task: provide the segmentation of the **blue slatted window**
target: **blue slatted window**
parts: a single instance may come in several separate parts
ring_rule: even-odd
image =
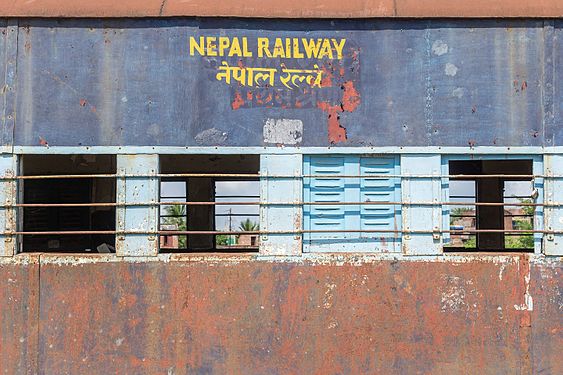
[[[396,177],[400,172],[398,156],[328,155],[304,157],[304,174],[314,176],[304,178],[304,201],[313,203],[304,205],[304,251],[347,251],[390,252],[399,251],[400,233],[378,232],[376,231],[400,230],[401,226],[400,205],[394,204],[369,205],[359,204],[341,204],[341,202],[397,202],[401,200],[400,187],[400,178]],[[319,231],[327,231],[308,233],[308,230]],[[361,177],[345,177],[343,176],[363,176]]]

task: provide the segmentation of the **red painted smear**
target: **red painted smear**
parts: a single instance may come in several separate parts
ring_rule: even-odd
[[[237,110],[242,106],[245,104],[244,99],[243,99],[241,94],[237,91],[235,94],[235,97],[232,103],[231,102],[231,106],[233,110]]]
[[[332,81],[333,75],[331,71],[328,68],[324,67],[323,66],[322,71],[323,73],[321,83],[321,87],[331,87],[333,83]]]
[[[328,139],[331,144],[334,144],[346,141],[347,137],[346,128],[343,127],[340,122],[340,113],[347,112],[352,112],[356,110],[360,103],[360,96],[354,86],[353,81],[347,81],[342,85],[343,94],[341,102],[339,105],[332,105],[327,102],[318,102],[316,106],[328,114]]]
[[[328,113],[328,134],[329,142],[332,144],[338,143],[346,141],[347,137],[345,128],[341,126],[339,113],[342,112],[342,108],[338,105],[331,105],[326,102],[318,102],[317,104],[318,108],[322,109],[323,111]]]
[[[357,90],[356,90],[352,81],[348,81],[343,84],[343,91],[342,106],[343,110],[348,112],[352,112],[356,110],[360,103],[360,96]]]

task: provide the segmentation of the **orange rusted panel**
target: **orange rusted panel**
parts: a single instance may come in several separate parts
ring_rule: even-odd
[[[563,374],[563,361],[561,354],[561,348],[563,348],[563,268],[560,262],[551,265],[537,264],[532,266],[529,295],[533,298],[534,304],[530,319],[531,324],[530,340],[533,344],[533,369],[535,373]]]
[[[529,373],[544,368],[550,373],[560,373],[563,361],[557,350],[561,345],[561,281],[556,264],[531,265],[525,257],[508,257],[501,260],[384,261],[380,260],[360,261],[358,257],[338,261],[270,262],[242,256],[213,260],[203,258],[172,260],[168,262],[73,261],[66,263],[56,256],[46,254],[41,270],[40,330],[38,351],[40,372],[93,374],[126,373],[144,374],[167,373],[179,374],[242,373],[246,374],[429,373]],[[529,304],[526,294],[533,296],[533,306]]]
[[[462,1],[428,0],[397,0],[396,5],[396,12],[398,16],[413,17],[563,17],[563,1],[559,0],[539,0],[535,1],[519,0],[508,0],[498,1],[482,0]]]
[[[151,16],[219,16],[305,18],[394,17],[563,17],[563,3],[559,0],[539,0],[535,1],[517,0],[491,1],[482,0],[470,1],[429,0],[350,0],[344,3],[336,0],[316,0],[304,1],[292,0],[270,1],[248,0],[243,1],[167,0],[126,0],[120,1],[100,0],[96,1],[50,0],[35,1],[19,0],[0,0],[0,16],[81,17],[128,17]]]

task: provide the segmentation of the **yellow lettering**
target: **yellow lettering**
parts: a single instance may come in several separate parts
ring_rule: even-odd
[[[318,59],[321,59],[325,57],[330,57],[328,58],[333,59],[333,54],[331,45],[329,40],[328,39],[324,39],[322,45],[322,46],[318,54]]]
[[[286,37],[285,42],[286,58],[290,58],[292,57],[291,50],[291,39]]]
[[[242,52],[238,38],[234,38],[231,45],[231,50],[230,48],[228,56],[231,57],[236,55],[236,56],[240,57],[242,56]]]
[[[204,37],[199,37],[199,45],[198,43],[194,37],[190,37],[189,43],[190,47],[190,55],[193,56],[195,55],[195,51],[197,51],[201,56],[205,56],[204,47]]]
[[[273,57],[269,49],[269,42],[268,38],[263,38],[259,37],[257,40],[258,48],[258,57],[264,57],[264,54],[269,58]]]
[[[276,38],[275,41],[274,48],[272,56],[274,58],[285,58],[285,53],[283,44],[281,38]]]
[[[339,60],[343,58],[343,50],[346,39],[341,39],[339,43],[338,44],[336,39],[332,39],[332,42],[334,46],[334,50],[335,48],[337,52],[337,59],[339,59]]]
[[[243,37],[242,39],[243,51],[243,57],[252,57],[252,55],[253,55],[251,51],[249,51],[248,46],[248,42],[247,37]]]
[[[216,42],[216,37],[207,37],[206,44],[206,51],[208,56],[217,56],[217,52],[216,50],[217,46],[215,42]]]
[[[319,51],[321,43],[321,39],[317,39],[316,42],[312,39],[308,39],[302,38],[302,42],[304,47],[307,58],[317,58]]]
[[[293,52],[294,58],[304,58],[304,56],[302,52],[300,52],[299,45],[299,40],[296,38],[294,38],[293,41]]]
[[[219,37],[219,43],[218,41],[219,46],[218,51],[219,49],[219,56],[223,56],[225,55],[225,51],[228,47],[229,49],[230,42],[228,37]]]

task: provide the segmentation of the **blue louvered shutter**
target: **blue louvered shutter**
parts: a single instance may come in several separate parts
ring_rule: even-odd
[[[304,174],[316,176],[304,179],[304,201],[313,203],[304,207],[304,230],[326,230],[335,231],[339,230],[343,232],[304,233],[305,250],[314,251],[395,251],[401,235],[394,233],[368,232],[346,232],[346,230],[392,230],[401,228],[400,205],[358,205],[354,204],[344,205],[338,202],[400,202],[400,179],[395,176],[399,174],[398,157],[392,156],[384,157],[349,155],[320,155],[304,157]],[[334,202],[334,205],[330,204],[315,205],[314,202]],[[367,176],[363,178],[338,177],[339,176]],[[368,177],[375,174],[378,177]]]
[[[346,208],[338,203],[346,200],[346,182],[344,178],[331,177],[306,178],[304,182],[304,197],[306,202],[335,202],[335,205],[306,205],[304,208],[305,230],[327,230],[332,231],[345,230]],[[319,176],[325,175],[329,176],[344,175],[346,167],[346,157],[342,156],[334,157],[312,156],[305,159],[304,174]],[[325,232],[323,233],[310,233],[305,236],[306,240],[338,239],[345,236],[345,232]]]

